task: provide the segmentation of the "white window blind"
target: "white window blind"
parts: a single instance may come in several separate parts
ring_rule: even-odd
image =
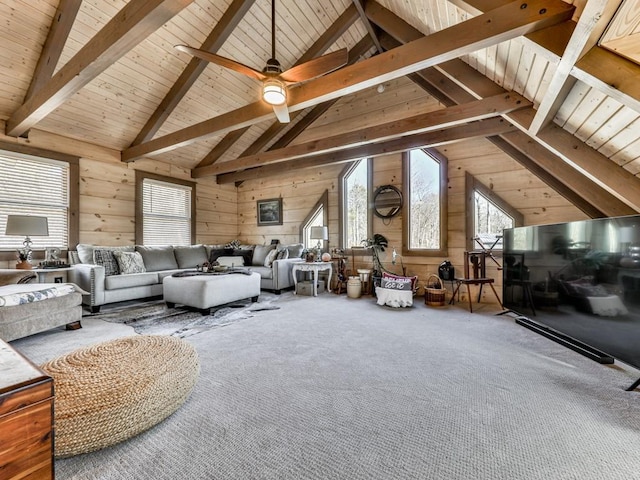
[[[7,215],[30,215],[47,217],[49,233],[48,237],[32,237],[33,244],[32,248],[37,250],[49,247],[68,248],[69,173],[69,164],[62,162],[8,152],[0,152],[0,250],[12,250],[23,247],[24,236],[5,236]]]
[[[191,202],[192,188],[189,186],[164,182],[152,179],[143,179],[143,241],[145,245],[191,245]]]

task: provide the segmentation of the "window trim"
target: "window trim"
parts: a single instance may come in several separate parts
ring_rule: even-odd
[[[411,184],[409,163],[410,161],[410,151],[419,149],[406,150],[402,154],[402,164],[403,186],[405,200],[402,218],[403,225],[402,242],[402,252],[404,256],[448,256],[448,158],[433,148],[418,148],[434,159],[440,164],[440,193],[439,197],[440,203],[440,249],[409,248],[410,234],[411,200]]]
[[[62,162],[66,162],[69,166],[69,183],[68,188],[69,202],[67,223],[68,233],[68,250],[61,250],[61,257],[66,258],[68,251],[75,250],[79,240],[79,186],[80,172],[79,163],[80,157],[31,146],[21,145],[0,141],[0,150],[4,151],[8,154],[19,154],[28,155],[41,158],[44,160],[54,160]],[[12,251],[0,251],[0,261],[10,261],[16,259],[16,253]],[[41,248],[33,248],[34,256],[34,261],[41,258],[44,260],[45,247]]]
[[[328,226],[328,190],[326,189],[320,198],[309,212],[305,218],[301,223],[299,229],[299,237],[300,243],[304,244],[305,238],[304,231],[307,227],[308,223],[314,218],[320,208],[324,209],[323,210],[323,226]],[[322,242],[323,246],[323,251],[327,251],[328,249],[329,240],[327,240]],[[331,234],[330,230],[328,234]]]
[[[196,233],[197,217],[196,202],[196,182],[189,181],[136,170],[135,175],[136,188],[135,221],[135,243],[138,245],[143,245],[143,183],[145,179],[155,180],[167,183],[191,187],[191,245],[196,244]]]
[[[485,197],[497,207],[513,218],[514,222],[514,227],[524,226],[524,218],[523,214],[513,207],[492,190],[486,186],[468,172],[465,172],[465,196],[466,200],[465,217],[465,244],[468,251],[476,250],[480,247],[474,242],[473,237],[475,230],[474,226],[475,210],[474,194],[476,191]],[[496,253],[501,253],[501,251],[496,251]]]
[[[345,184],[346,179],[358,165],[362,161],[367,161],[367,167],[367,238],[373,237],[373,212],[372,208],[373,196],[373,158],[369,157],[365,157],[347,164],[340,173],[338,185],[339,194],[338,231],[339,235],[338,244],[340,249],[347,253],[351,251],[350,246],[345,246],[346,222],[347,217],[344,214],[346,189]]]

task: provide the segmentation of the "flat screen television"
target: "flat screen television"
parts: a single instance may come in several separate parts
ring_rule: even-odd
[[[614,358],[640,369],[640,215],[589,220],[555,224],[504,229],[503,243],[503,300],[506,308],[550,332],[604,354],[599,360],[603,363],[612,363]]]

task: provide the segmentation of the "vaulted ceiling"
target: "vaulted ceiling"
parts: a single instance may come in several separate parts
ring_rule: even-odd
[[[270,107],[259,99],[260,84],[256,80],[174,49],[174,45],[185,44],[227,57],[259,70],[271,56],[271,2],[267,0],[39,0],[13,0],[0,3],[2,49],[0,53],[0,118],[9,137],[26,137],[35,129],[121,151],[122,162],[148,157],[192,170],[194,178],[215,175],[219,183],[236,182],[289,169],[304,168],[424,145],[437,145],[478,135],[486,137],[591,216],[610,216],[640,212],[640,64],[640,4],[635,0],[520,0],[330,0],[278,1],[276,11],[276,55],[284,69],[345,47],[350,52],[347,66],[289,89],[290,124],[279,124]],[[406,76],[440,102],[437,111],[431,106],[418,116],[359,129],[357,123],[340,135],[296,143],[296,137],[331,108],[346,107],[351,95]]]

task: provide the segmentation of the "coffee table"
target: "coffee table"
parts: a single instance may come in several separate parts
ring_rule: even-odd
[[[163,291],[164,299],[168,307],[172,308],[179,304],[198,309],[204,315],[208,315],[213,307],[244,299],[251,298],[251,301],[256,302],[260,294],[260,276],[257,272],[242,273],[204,274],[195,274],[198,272],[191,272],[192,276],[168,276],[163,279]]]

